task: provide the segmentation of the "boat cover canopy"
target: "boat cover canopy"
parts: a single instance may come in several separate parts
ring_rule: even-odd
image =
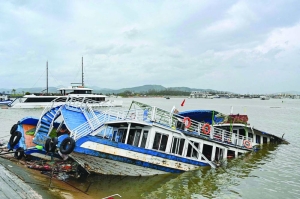
[[[212,118],[214,118],[214,123],[218,123],[223,122],[224,118],[220,117],[216,117],[216,116],[219,112],[212,110],[191,110],[187,111],[179,112],[178,114],[184,117],[188,117],[193,120],[200,122],[202,122],[212,124]]]

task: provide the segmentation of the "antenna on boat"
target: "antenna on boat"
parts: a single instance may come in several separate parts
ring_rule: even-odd
[[[84,88],[84,79],[83,66],[83,56],[82,58],[82,85]]]
[[[46,93],[48,96],[48,61],[47,59],[46,66]]]

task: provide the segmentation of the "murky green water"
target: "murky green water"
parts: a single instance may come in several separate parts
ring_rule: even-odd
[[[85,179],[78,180],[74,179],[70,179],[69,183],[76,186],[95,198],[100,198],[117,193],[124,198],[281,198],[300,198],[300,157],[299,153],[300,149],[300,100],[286,99],[273,99],[264,101],[257,99],[186,99],[184,106],[179,106],[184,98],[172,98],[168,100],[163,98],[140,98],[134,100],[153,105],[170,111],[174,105],[181,111],[192,109],[213,109],[225,113],[229,113],[233,105],[233,113],[248,114],[250,124],[269,133],[279,136],[283,136],[291,143],[288,145],[264,145],[262,150],[245,155],[245,157],[233,160],[227,163],[225,167],[213,170],[208,167],[185,173],[148,177],[127,177],[96,175],[92,175]],[[0,109],[0,137],[7,136],[4,138],[9,139],[9,131],[12,125],[24,116],[39,116],[43,109],[32,110],[12,109]],[[124,99],[124,106],[129,106],[132,99]]]

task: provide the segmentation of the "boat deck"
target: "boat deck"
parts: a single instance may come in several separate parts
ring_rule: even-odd
[[[0,198],[3,199],[13,199],[11,198],[18,199],[40,199],[43,197],[36,192],[32,189],[32,188],[11,172],[5,168],[1,163],[0,166],[0,185],[1,183],[0,192]]]

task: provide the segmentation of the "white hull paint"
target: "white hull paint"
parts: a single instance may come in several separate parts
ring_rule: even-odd
[[[194,165],[186,163],[179,162],[172,160],[166,159],[159,157],[141,153],[136,152],[105,145],[89,141],[83,143],[80,147],[113,155],[145,162],[156,165],[178,170],[185,171],[194,170],[198,168],[199,166]],[[105,174],[105,173],[101,172],[104,167],[105,169],[106,174],[110,174],[115,175],[126,175],[141,176],[154,175],[158,174],[167,173],[161,171],[134,165],[106,159],[102,164],[101,161],[96,161],[96,165],[88,158],[83,155],[83,159],[86,159],[87,164],[94,170],[100,170],[96,173],[101,173]],[[120,169],[126,171],[124,174],[122,174],[124,171],[120,172]],[[97,159],[100,157],[94,157]],[[101,168],[99,165],[101,162]],[[130,173],[129,170],[133,170]],[[109,165],[104,165],[107,163]],[[115,167],[120,167],[118,169]],[[88,156],[91,157],[93,156]],[[102,158],[101,159],[105,160]]]
[[[151,176],[161,174],[167,174],[168,172],[161,171],[154,169],[138,166],[130,164],[102,158],[73,152],[70,156],[82,166],[90,172],[107,175],[131,176]]]
[[[40,102],[28,103],[20,102],[15,104],[10,108],[20,108],[27,109],[25,108],[31,109],[42,108],[46,108],[52,102]],[[120,100],[110,100],[112,101],[105,102],[100,106],[107,107],[121,107],[123,102]],[[65,104],[65,102],[56,102],[55,104],[54,102],[54,107],[59,106]],[[96,105],[94,106],[98,106],[100,105]],[[92,104],[91,106],[93,106]]]

